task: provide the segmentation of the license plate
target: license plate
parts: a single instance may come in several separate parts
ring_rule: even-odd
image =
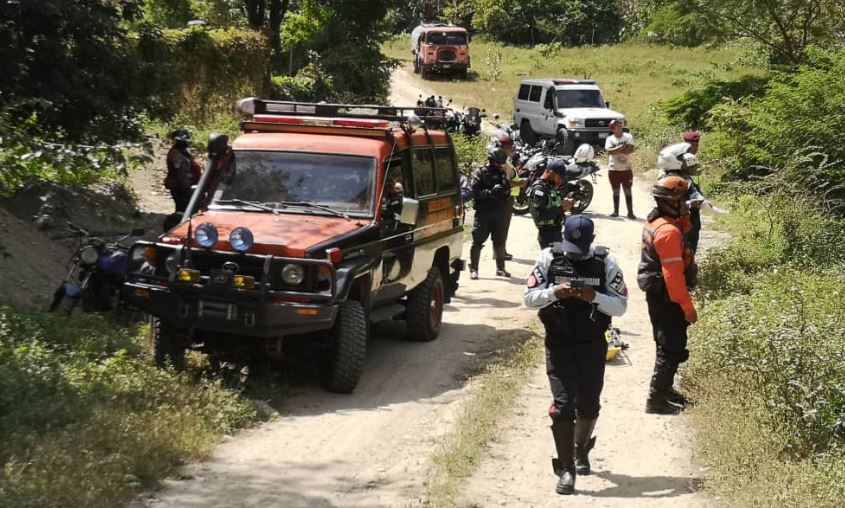
[[[608,137],[609,135],[609,133],[607,132],[600,132],[598,136],[600,140],[601,139],[604,139]]]
[[[451,64],[441,64],[442,68],[446,69],[447,68],[451,68]]]
[[[212,271],[210,278],[210,284],[218,286],[232,286],[233,276],[232,272],[223,271]]]

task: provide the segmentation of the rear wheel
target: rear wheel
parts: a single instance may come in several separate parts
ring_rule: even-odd
[[[438,267],[432,267],[425,281],[421,284],[408,295],[406,317],[408,336],[411,340],[420,341],[430,341],[436,338],[439,332],[442,320],[445,293],[442,276]]]
[[[526,194],[525,189],[521,189],[519,195],[515,197],[513,208],[513,215],[524,215],[529,212],[529,208],[528,197]]]
[[[528,120],[524,120],[520,126],[519,134],[521,139],[530,146],[534,146],[537,141],[537,135],[533,130]]]
[[[585,180],[579,180],[576,184],[578,188],[571,196],[575,199],[575,203],[573,204],[572,213],[575,214],[583,212],[590,204],[592,200],[594,192],[594,188],[592,184]]]
[[[171,365],[177,370],[183,370],[185,366],[185,355],[186,345],[184,339],[184,332],[178,328],[163,322],[160,318],[150,317],[150,338],[153,354],[153,362],[156,367],[161,368]]]
[[[361,303],[353,300],[348,300],[340,304],[335,324],[331,332],[334,340],[331,348],[323,353],[323,360],[321,370],[321,380],[324,388],[329,391],[339,393],[351,393],[357,385],[363,370],[366,353],[366,348],[368,335],[366,317]]]
[[[566,156],[573,155],[575,151],[575,141],[566,129],[561,129],[557,131],[557,139],[559,143],[558,151],[558,155],[562,155]]]

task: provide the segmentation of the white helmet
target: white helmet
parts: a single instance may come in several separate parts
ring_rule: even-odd
[[[579,164],[590,163],[594,161],[595,152],[592,146],[586,143],[580,145],[576,150],[573,157],[575,162]]]
[[[687,153],[689,146],[687,143],[677,143],[669,146],[660,151],[657,160],[657,164],[660,169],[664,171],[677,171],[682,169],[683,156]]]
[[[688,168],[693,168],[698,166],[699,162],[697,158],[694,154],[690,153],[685,153],[683,156],[683,161],[684,165]]]

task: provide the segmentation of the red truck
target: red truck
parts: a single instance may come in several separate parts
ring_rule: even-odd
[[[417,26],[411,33],[411,50],[414,57],[414,73],[420,73],[425,80],[433,73],[440,73],[454,71],[462,78],[466,78],[470,66],[469,45],[469,36],[465,28],[443,23],[430,23]]]

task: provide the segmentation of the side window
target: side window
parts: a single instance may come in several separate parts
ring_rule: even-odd
[[[555,90],[552,86],[551,88],[547,89],[546,94],[544,101],[544,108],[550,110],[554,109],[554,104]]]
[[[540,102],[540,100],[542,93],[542,87],[538,86],[532,86],[530,92],[529,100],[533,102]]]
[[[457,183],[456,173],[450,148],[437,148],[435,151],[435,170],[437,189],[438,192],[449,191],[455,191]]]
[[[396,220],[401,212],[402,204],[401,198],[405,193],[405,183],[403,173],[402,158],[397,158],[385,161],[385,174],[384,187],[382,195],[382,220],[389,221]]]
[[[428,148],[413,149],[411,156],[412,160],[411,163],[414,181],[415,196],[417,197],[429,195],[435,193],[435,186],[432,149]]]
[[[518,100],[528,100],[529,96],[530,89],[530,85],[524,84],[523,83],[520,87],[518,94]]]

